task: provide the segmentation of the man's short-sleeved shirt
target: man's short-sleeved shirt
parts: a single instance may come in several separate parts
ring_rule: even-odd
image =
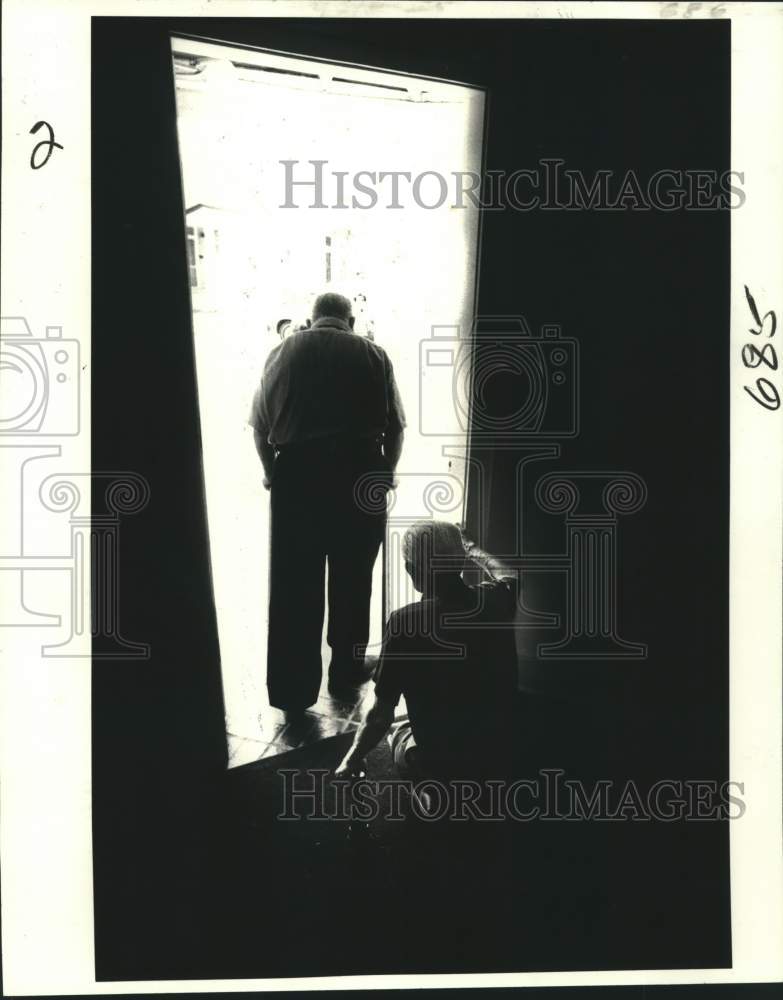
[[[387,624],[375,680],[377,698],[395,704],[404,696],[416,744],[427,766],[434,772],[468,773],[474,768],[480,770],[506,752],[511,735],[513,705],[517,684],[517,661],[512,623],[516,608],[516,585],[510,581],[458,589],[447,599],[423,599],[392,613]]]
[[[362,336],[353,333],[348,323],[335,318],[321,318],[310,327],[299,331],[287,338],[270,353],[252,404],[249,423],[276,448],[323,437],[338,436],[374,437],[405,426],[404,411],[395,380],[391,362],[382,347]]]

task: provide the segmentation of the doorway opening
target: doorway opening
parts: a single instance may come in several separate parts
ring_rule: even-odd
[[[375,567],[369,652],[378,651],[385,615],[416,597],[399,558],[399,540],[407,525],[423,516],[463,522],[467,456],[467,414],[460,405],[460,342],[472,331],[480,212],[469,191],[481,172],[485,93],[476,87],[187,37],[172,38],[179,143],[213,582],[218,624],[231,767],[358,725],[363,705],[336,707],[325,694],[312,709],[310,722],[294,733],[269,707],[265,687],[268,600],[269,502],[247,419],[267,354],[309,316],[315,296],[330,289],[353,300],[357,333],[374,338],[391,356],[408,423],[396,491],[391,496],[386,543]]]

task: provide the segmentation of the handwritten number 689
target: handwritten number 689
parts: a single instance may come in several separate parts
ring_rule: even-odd
[[[746,343],[742,349],[742,360],[746,368],[757,369],[763,364],[774,372],[778,369],[778,360],[775,348],[770,341],[776,332],[777,320],[775,313],[769,309],[763,317],[760,315],[754,299],[747,286],[745,286],[745,296],[757,328],[750,328],[749,332],[754,336],[764,336],[766,340],[760,350],[754,343]],[[753,387],[744,386],[745,391],[759,404],[768,410],[777,410],[780,406],[780,396],[778,388],[768,378],[760,376]]]

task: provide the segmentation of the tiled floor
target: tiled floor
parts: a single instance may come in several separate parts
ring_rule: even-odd
[[[354,700],[337,700],[327,693],[325,676],[318,700],[303,715],[291,720],[283,711],[268,706],[259,717],[261,739],[251,739],[228,732],[229,768],[235,767],[280,754],[334,735],[357,729],[374,697],[374,684],[369,682],[357,689]]]

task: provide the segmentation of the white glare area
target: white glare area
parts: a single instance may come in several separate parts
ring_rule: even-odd
[[[357,332],[374,338],[391,356],[408,423],[387,540],[386,612],[416,598],[398,558],[399,534],[415,518],[437,516],[461,522],[466,434],[452,400],[453,341],[470,328],[473,306],[478,213],[466,198],[458,208],[454,172],[479,173],[484,93],[467,87],[182,39],[173,39],[178,124],[213,581],[217,612],[228,730],[235,735],[260,738],[259,715],[267,705],[265,678],[268,594],[269,501],[247,419],[266,356],[279,343],[278,320],[306,321],[315,295],[331,289],[354,300]],[[448,198],[441,208],[428,209],[415,205],[410,183],[400,181],[399,209],[393,209],[390,181],[375,183],[379,203],[373,208],[337,208],[336,172],[346,171],[344,202],[351,207],[354,174],[360,171],[440,172],[448,182]],[[313,186],[295,186],[291,197],[298,208],[286,207],[284,160],[295,160],[294,180],[313,180],[312,160],[324,160],[324,208],[313,208]],[[371,647],[377,647],[382,631],[382,558],[375,568]],[[421,182],[421,201],[437,201],[438,181],[431,177]],[[442,342],[430,363],[427,345],[435,326]],[[317,505],[319,484],[312,483],[312,503]]]

